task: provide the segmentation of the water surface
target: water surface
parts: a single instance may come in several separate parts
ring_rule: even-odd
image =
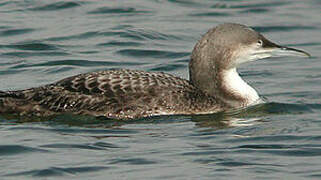
[[[24,119],[0,116],[0,179],[174,179],[321,179],[321,61],[320,10],[321,4],[319,0],[293,1],[262,0],[245,2],[238,1],[154,0],[101,1],[37,0],[20,1],[4,0],[0,2],[0,90],[14,90],[35,87],[53,82],[75,74],[114,68],[125,68],[152,71],[161,71],[188,79],[188,63],[190,54],[195,43],[209,28],[225,22],[235,22],[249,25],[261,32],[268,38],[278,43],[308,51],[314,57],[307,59],[295,58],[269,59],[251,63],[240,68],[239,72],[269,103],[261,105],[236,113],[195,116],[169,116],[140,119],[128,122],[64,115],[49,119],[40,118]]]

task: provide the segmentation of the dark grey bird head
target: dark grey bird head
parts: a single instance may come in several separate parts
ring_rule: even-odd
[[[251,28],[244,25],[231,23],[225,23],[227,24],[222,24],[208,31],[202,38],[198,43],[194,49],[192,57],[201,54],[207,58],[212,60],[216,68],[220,68],[227,69],[234,68],[243,63],[271,57],[292,56],[310,57],[310,54],[301,50],[296,49],[278,45],[272,42],[267,39],[261,34],[257,32]],[[197,52],[200,51],[201,53]]]

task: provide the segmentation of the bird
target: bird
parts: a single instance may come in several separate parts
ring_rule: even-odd
[[[0,114],[12,114],[20,116],[38,116],[43,117],[66,113],[68,114],[98,116],[115,119],[132,119],[165,115],[186,115],[209,114],[247,107],[262,103],[263,101],[255,90],[240,77],[237,71],[237,67],[242,64],[253,61],[272,57],[291,56],[310,57],[310,54],[302,50],[278,45],[265,38],[262,34],[245,25],[234,23],[224,23],[212,28],[206,33],[201,38],[196,44],[192,52],[189,63],[189,80],[161,72],[149,72],[136,70],[122,69],[106,70],[75,75],[50,84],[39,87],[12,91],[0,91]]]

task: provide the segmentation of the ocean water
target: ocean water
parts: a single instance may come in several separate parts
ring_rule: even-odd
[[[123,0],[115,1],[81,0],[77,1],[65,0],[0,0],[0,90],[15,90],[41,86],[75,74],[114,68],[125,68],[152,71],[161,71],[188,79],[188,61],[194,44],[208,29],[224,22],[234,22],[248,25],[261,32],[268,38],[280,44],[303,49],[312,54],[312,58],[299,58],[293,57],[268,59],[250,63],[239,68],[240,75],[259,92],[269,103],[256,106],[234,114],[219,114],[196,116],[166,116],[133,120],[129,122],[64,115],[49,120],[40,118],[26,120],[0,117],[0,179],[175,179],[321,179],[321,23],[321,0],[267,0],[248,1],[196,0]]]

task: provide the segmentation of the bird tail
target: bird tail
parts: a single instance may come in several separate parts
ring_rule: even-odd
[[[7,93],[3,91],[0,91],[0,99],[2,97],[6,97],[6,95]]]
[[[17,104],[17,102],[18,102],[24,99],[22,96],[22,95],[21,91],[0,91],[0,113],[4,113],[11,112]]]
[[[22,99],[24,96],[22,92],[23,91],[0,91],[0,98],[11,98]]]
[[[2,112],[3,111],[5,107],[3,106],[5,106],[4,103],[4,99],[6,96],[6,92],[2,91],[0,91],[0,112]]]

